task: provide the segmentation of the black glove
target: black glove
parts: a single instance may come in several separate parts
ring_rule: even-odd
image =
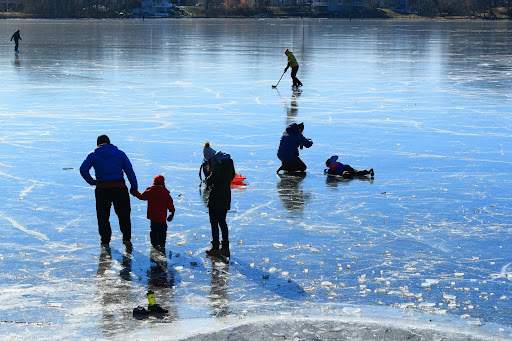
[[[167,221],[170,222],[173,220],[174,216],[174,213],[176,212],[171,212],[167,218]]]
[[[130,189],[130,194],[133,194],[131,195],[136,196],[138,194],[138,190],[133,188]]]
[[[284,69],[284,73],[286,73],[288,69],[288,67],[287,67]]]

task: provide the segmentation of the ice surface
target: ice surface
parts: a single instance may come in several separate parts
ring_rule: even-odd
[[[2,201],[0,207],[1,336],[5,339],[102,339],[215,338],[254,339],[385,339],[506,339],[511,337],[511,141],[512,48],[509,22],[290,20],[2,20],[0,26],[5,38],[0,44],[0,124]],[[167,246],[173,253],[169,259],[150,250],[146,203],[132,199],[133,253],[125,253],[114,213],[112,252],[101,252],[97,230],[93,189],[82,180],[77,169],[102,132],[130,156],[142,190],[159,174],[164,174],[178,212],[169,227]],[[232,254],[229,265],[203,256],[211,234],[198,172],[205,140],[233,156],[237,172],[247,177],[246,185],[233,189],[232,211],[228,214]],[[314,146],[300,152],[309,169],[305,177],[276,176],[276,147],[286,123],[303,121]],[[323,175],[324,162],[332,154],[356,168],[375,168],[375,179],[345,181]],[[301,93],[290,90],[289,72],[274,90],[286,63],[283,51],[290,47],[301,64],[298,76],[305,85]],[[132,308],[146,304],[146,290],[153,289],[158,303],[170,310],[169,316],[133,319]],[[15,55],[8,36],[21,29],[20,54]]]

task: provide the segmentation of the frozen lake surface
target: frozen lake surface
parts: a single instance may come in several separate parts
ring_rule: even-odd
[[[512,334],[512,170],[511,94],[512,90],[512,22],[293,20],[193,20],[2,20],[0,50],[0,176],[2,195],[0,210],[0,333],[3,339],[140,339],[299,339],[349,340],[437,339],[476,340],[509,339]],[[111,253],[100,252],[93,188],[85,183],[77,170],[89,151],[94,150],[97,135],[104,133],[131,158],[141,189],[151,185],[154,175],[164,174],[178,212],[169,227],[167,246],[173,254],[165,260],[151,252],[145,202],[132,198],[133,253],[125,253],[115,215],[112,211],[113,240]],[[233,258],[228,265],[205,258],[211,234],[198,174],[204,141],[234,157],[236,171],[247,177],[246,185],[233,190],[232,209],[228,216]],[[277,177],[277,144],[286,124],[304,121],[306,135],[314,140],[314,147],[300,151],[308,169],[306,177]],[[344,181],[324,176],[325,160],[332,154],[356,168],[375,168],[375,179]],[[134,320],[131,309],[147,303],[146,290],[153,289],[158,303],[171,311],[168,317]],[[298,76],[304,84],[302,92],[291,91],[289,72],[273,90],[286,64],[284,49],[291,49],[301,64]],[[15,30],[21,29],[20,53],[15,55],[9,38]]]

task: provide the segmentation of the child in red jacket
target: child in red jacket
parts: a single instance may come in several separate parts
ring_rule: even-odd
[[[139,200],[148,200],[147,217],[151,222],[150,229],[151,227],[150,237],[152,246],[159,251],[165,252],[165,245],[167,229],[166,216],[169,223],[173,219],[175,211],[172,198],[169,191],[165,188],[165,178],[161,175],[157,175],[154,179],[153,185],[147,188],[141,195],[138,191],[134,194]],[[167,218],[167,211],[170,210],[170,214]]]

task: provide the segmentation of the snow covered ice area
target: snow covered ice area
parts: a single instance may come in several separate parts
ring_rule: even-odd
[[[0,334],[2,339],[99,339],[368,340],[503,340],[512,338],[512,223],[511,165],[512,22],[324,20],[129,20],[2,20],[0,50],[0,191]],[[171,257],[151,252],[145,202],[132,198],[132,253],[125,252],[115,213],[110,214],[113,232],[110,253],[100,250],[93,189],[82,180],[78,168],[103,133],[131,159],[141,190],[151,185],[154,175],[163,174],[177,209],[166,238]],[[214,149],[229,152],[247,185],[232,190],[232,206],[228,216],[232,258],[228,264],[204,257],[211,237],[205,198],[198,175],[204,141],[210,141]],[[315,145],[299,152],[308,167],[307,176],[278,176],[276,151],[281,133],[290,122],[305,122],[304,133]],[[375,179],[343,180],[324,176],[325,160],[333,154],[357,169],[374,168]],[[150,288],[169,315],[134,319],[132,309],[147,304],[146,293]],[[300,63],[298,76],[304,84],[301,92],[291,90],[290,70],[276,86],[286,64],[285,48],[292,50]],[[8,37],[19,28],[22,39],[18,55]]]

